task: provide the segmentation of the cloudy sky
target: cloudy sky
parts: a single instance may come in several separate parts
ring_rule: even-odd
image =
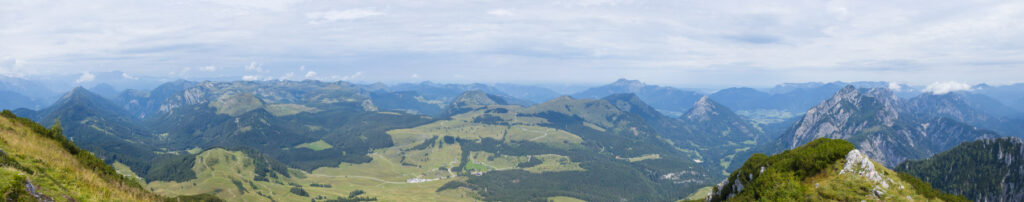
[[[412,82],[428,80],[444,82],[581,83],[605,83],[624,77],[656,84],[679,86],[766,86],[784,82],[880,80],[922,85],[938,81],[1008,83],[1024,81],[1024,1],[1011,1],[659,1],[577,0],[512,1],[434,1],[408,0],[338,1],[192,0],[166,1],[112,0],[77,1],[0,0],[0,75],[23,77],[52,74],[86,74],[119,70],[131,75],[197,79],[218,77],[242,80],[294,79],[348,80],[358,82]]]

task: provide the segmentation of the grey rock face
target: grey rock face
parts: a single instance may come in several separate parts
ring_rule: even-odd
[[[963,142],[998,136],[993,132],[979,129],[972,126],[948,119],[916,116],[912,108],[886,88],[858,89],[852,86],[847,86],[828,99],[808,111],[802,119],[781,136],[776,145],[781,148],[791,149],[819,138],[845,139],[851,142],[864,154],[887,166],[893,166],[905,160],[926,158]]]

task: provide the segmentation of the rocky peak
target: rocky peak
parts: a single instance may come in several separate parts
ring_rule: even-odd
[[[507,105],[508,103],[503,99],[497,96],[491,95],[479,90],[473,90],[469,91],[466,91],[454,100],[447,108],[445,114],[449,115],[453,115],[466,112],[471,111],[475,109],[482,108],[491,105]]]
[[[884,188],[888,188],[892,180],[885,177],[876,169],[874,163],[864,154],[859,149],[853,149],[846,155],[844,167],[840,172],[840,174],[847,173],[857,175],[865,178],[879,185]]]
[[[472,90],[465,92],[455,99],[453,103],[456,107],[465,106],[476,106],[499,105],[506,105],[507,103],[505,100],[499,97],[485,93],[479,90]]]
[[[628,89],[630,90],[628,91],[635,91],[644,87],[646,84],[640,81],[636,80],[630,80],[623,78],[621,78],[615,82],[610,85],[614,86],[621,87]]]
[[[79,102],[92,102],[96,100],[104,100],[106,99],[80,86],[73,89],[64,95],[57,101],[55,105],[64,105]]]
[[[857,89],[850,84],[835,93],[832,97],[807,111],[804,117],[791,129],[794,136],[787,146],[791,148],[817,138],[823,137],[845,139],[864,129],[876,126],[892,127],[900,116],[900,100],[889,90],[885,88]]]
[[[639,97],[633,93],[621,93],[608,96],[602,99],[613,105],[618,109],[622,111],[630,112],[641,116],[648,120],[652,119],[661,118],[668,118],[662,115],[655,109],[647,104]]]
[[[708,98],[708,96],[703,96],[695,103],[690,111],[683,116],[689,120],[696,120],[705,121],[709,120],[713,117],[718,115],[718,109],[721,108],[718,103],[715,102]]]

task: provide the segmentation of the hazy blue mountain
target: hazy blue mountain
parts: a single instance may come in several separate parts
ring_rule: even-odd
[[[536,86],[509,84],[500,83],[492,85],[496,88],[512,97],[516,98],[530,101],[534,103],[539,103],[547,101],[558,97],[562,95],[562,94],[547,88]]]
[[[993,98],[1001,102],[1006,105],[1014,108],[1019,111],[1024,111],[1024,83],[1016,83],[1016,84],[996,86],[985,84],[980,84],[972,87],[974,93],[982,94]]]
[[[1024,182],[1024,164],[1021,160],[1024,156],[1024,141],[1015,137],[1006,137],[1004,138],[993,138],[964,143],[927,159],[906,161],[895,167],[896,170],[913,175],[929,183],[935,188],[947,192],[964,196],[975,201],[1018,201],[1024,198],[1024,189],[1020,189]]]
[[[478,83],[468,84],[442,84],[427,81],[419,83],[406,83],[394,85],[389,88],[390,91],[415,91],[429,101],[439,101],[445,103],[449,103],[466,91],[477,90],[500,97],[512,104],[527,106],[535,103],[528,100],[514,97],[492,86]]]
[[[107,99],[112,99],[110,100],[116,99],[119,94],[119,92],[112,86],[108,84],[104,83],[100,83],[88,89],[90,91]]]
[[[930,93],[926,93],[907,101],[909,110],[923,117],[943,117],[973,125],[978,127],[998,131],[1001,135],[1014,136],[1020,136],[1024,135],[1024,120],[1016,116],[1020,113],[1014,109],[984,95],[967,92],[952,92],[947,94],[937,95]]]
[[[696,92],[683,90],[677,88],[653,85],[648,85],[636,80],[620,79],[610,84],[591,88],[584,91],[573,94],[572,96],[578,98],[586,98],[597,99],[614,94],[625,93],[631,93],[635,94],[653,107],[671,116],[677,116],[687,111],[702,95]]]
[[[846,139],[873,159],[877,160],[886,165],[892,166],[908,159],[921,159],[950,148],[962,142],[998,136],[995,132],[981,129],[947,118],[918,117],[906,107],[906,103],[885,88],[858,89],[852,86],[847,86],[825,101],[810,110],[793,126],[779,138],[775,144],[777,149],[790,149],[818,138]]]
[[[0,97],[3,97],[3,99],[0,99],[0,109],[7,109],[30,108],[38,108],[38,105],[35,100],[31,98],[16,92],[8,91],[4,91],[0,90]]]
[[[822,83],[818,82],[810,83],[789,83],[777,85],[766,93],[752,88],[729,88],[718,91],[708,96],[727,106],[743,116],[747,117],[760,125],[778,124],[799,116],[815,105],[828,98],[848,84],[841,82]],[[885,84],[877,82],[859,82],[858,85],[871,86],[879,86]]]
[[[183,97],[185,89],[195,86],[196,82],[181,80],[171,82],[165,83],[150,91],[143,90],[129,89],[124,91],[114,100],[124,109],[130,112],[135,118],[140,119],[144,118],[148,115],[155,115],[164,112],[169,112],[170,108],[175,105],[166,103],[180,103],[187,97]]]
[[[495,95],[488,94],[478,90],[472,90],[465,92],[455,99],[452,103],[445,107],[444,115],[449,116],[463,113],[487,107],[493,105],[508,105],[509,103],[505,100]]]
[[[61,95],[54,92],[50,89],[46,87],[41,83],[37,81],[14,77],[0,76],[0,100],[0,108],[5,109],[15,109],[19,108],[40,109],[49,105]]]
[[[400,111],[412,114],[421,114],[433,116],[440,115],[446,103],[439,101],[428,100],[415,91],[398,91],[394,92],[378,91],[374,91],[369,93],[373,103],[383,111]]]

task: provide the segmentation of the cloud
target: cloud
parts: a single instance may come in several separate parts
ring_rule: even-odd
[[[137,80],[140,78],[132,76],[125,72],[122,72],[121,77],[122,75],[122,78],[130,80]]]
[[[652,83],[690,87],[695,84],[768,86],[783,82],[816,81],[897,80],[915,85],[926,85],[939,79],[975,83],[1019,82],[1024,74],[1024,31],[1019,24],[1024,11],[1024,2],[1014,1],[979,2],[942,0],[927,4],[899,1],[805,1],[800,3],[704,1],[699,2],[614,0],[500,1],[483,4],[447,1],[425,3],[390,0],[364,1],[233,0],[161,1],[142,4],[127,0],[105,0],[101,2],[78,1],[50,4],[38,1],[0,1],[5,25],[13,25],[0,34],[0,74],[17,75],[79,74],[86,67],[130,67],[133,75],[188,77],[182,66],[201,71],[203,66],[218,64],[217,73],[228,77],[295,71],[297,78],[308,71],[293,67],[310,64],[319,67],[359,67],[340,69],[317,69],[320,75],[343,75],[362,70],[368,75],[360,79],[389,82],[409,80],[409,73],[392,74],[396,72],[433,72],[430,78],[448,82],[548,82],[591,83],[610,80],[626,75]],[[723,64],[745,64],[734,67],[714,68]],[[441,76],[457,71],[465,77]],[[553,72],[548,74],[528,74],[524,72]],[[114,71],[95,68],[88,71]],[[118,20],[131,15],[133,20]]]
[[[411,78],[415,79],[421,77],[417,74],[415,73],[411,75],[410,78]]]
[[[242,80],[247,81],[254,81],[259,80],[260,77],[256,75],[244,75],[242,78]]]
[[[316,76],[317,76],[317,72],[313,71],[308,71],[305,75],[304,77],[307,79],[310,79]]]
[[[489,10],[487,13],[491,15],[498,16],[510,16],[514,14],[513,12],[507,9],[492,9],[494,10]]]
[[[96,77],[95,75],[89,72],[85,72],[74,82],[77,83],[83,83],[93,81]]]
[[[898,83],[892,82],[888,82],[888,88],[893,91],[895,92],[899,92],[902,88],[902,86]]]
[[[357,72],[351,75],[347,75],[347,76],[340,77],[340,80],[345,81],[349,81],[357,79],[363,76],[364,73],[360,71],[361,72]]]
[[[936,95],[941,95],[946,94],[951,92],[962,91],[967,91],[971,90],[971,85],[964,83],[950,81],[948,82],[935,82],[927,86],[923,91],[925,92],[929,92]]]
[[[248,71],[256,72],[260,73],[264,72],[263,67],[262,69],[262,64],[254,62],[250,62],[250,64],[246,66],[245,65],[245,70]]]
[[[315,12],[307,13],[306,16],[311,24],[317,24],[328,23],[337,21],[342,20],[352,20],[369,17],[383,15],[384,13],[369,9],[350,9],[341,11],[336,10],[332,10],[324,12]]]
[[[290,72],[278,78],[278,80],[289,80],[294,76],[294,72]]]
[[[217,70],[218,68],[216,66],[212,66],[213,65],[209,66],[206,66],[200,67],[200,71],[211,72],[213,72]]]
[[[171,72],[171,74],[184,77],[185,76],[187,76],[187,73],[191,71],[192,68],[190,67],[183,67],[180,71],[176,72]]]

